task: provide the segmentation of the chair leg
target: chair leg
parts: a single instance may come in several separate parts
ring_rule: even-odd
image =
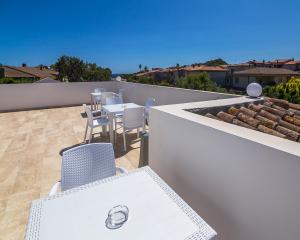
[[[117,120],[115,120],[115,127],[114,125],[115,130],[114,131],[115,135],[114,140],[116,144],[117,140],[116,142],[117,136]]]
[[[124,149],[125,153],[127,151],[126,146],[126,138],[125,133],[126,135],[125,130],[123,127],[123,135]]]
[[[102,134],[105,138],[107,135],[107,129],[105,125],[103,125],[102,128]]]
[[[83,142],[87,141],[86,140],[87,133],[88,129],[88,124],[86,124],[85,135],[84,133],[84,138]]]
[[[91,128],[90,133],[89,140],[89,144],[91,142],[92,138],[93,128]]]

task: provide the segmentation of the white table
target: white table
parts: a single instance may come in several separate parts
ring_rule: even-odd
[[[217,233],[194,211],[164,182],[148,167],[145,167],[136,170],[129,173],[108,178],[60,193],[54,196],[34,201],[31,207],[28,225],[27,224],[26,240],[90,240],[94,239],[117,240],[150,240],[159,239],[184,240],[215,239]],[[116,205],[126,205],[129,209],[129,216],[127,221],[121,228],[112,230],[105,227],[105,222],[109,210]]]
[[[91,108],[92,110],[96,110],[96,105],[95,98],[97,97],[101,97],[101,92],[92,92],[91,95]]]
[[[113,143],[114,143],[114,137],[113,122],[117,114],[122,115],[124,111],[125,108],[133,108],[140,107],[140,106],[134,103],[126,103],[122,104],[106,105],[102,106],[102,110],[109,116],[110,125],[109,129],[110,133],[110,142]]]

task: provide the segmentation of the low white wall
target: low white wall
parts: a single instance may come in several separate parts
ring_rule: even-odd
[[[0,84],[0,111],[8,111],[37,108],[76,105],[90,102],[90,93],[96,88],[102,87],[109,91],[117,92],[121,89],[124,89],[124,97],[125,102],[134,102],[138,104],[144,105],[147,98],[153,96],[156,100],[156,105],[160,105],[171,104],[218,99],[236,97],[236,95],[218,93],[183,89],[176,88],[155,86],[135,83],[112,81],[108,81],[106,82],[83,82],[61,83],[9,84]]]
[[[203,101],[219,99],[233,98],[238,96],[236,95],[204,91],[186,89],[170,87],[166,87],[160,86],[143,84],[127,82],[123,82],[118,82],[118,88],[124,90],[125,101],[129,102],[134,102],[141,105],[144,105],[147,98],[150,97],[154,97],[156,100],[156,105],[165,105],[182,103]]]
[[[0,84],[0,111],[6,111],[26,109],[40,108],[47,107],[53,107],[73,105],[81,104],[90,102],[90,93],[94,91],[95,88],[103,87],[108,91],[117,91],[117,86],[115,81],[108,81],[106,82],[84,82],[62,83],[45,83],[11,84]]]
[[[300,233],[300,186],[300,152],[299,143],[294,142],[208,118],[184,111],[175,106],[163,106],[150,109],[149,165],[156,172],[186,201],[195,209],[204,220],[218,232],[218,238],[226,240],[248,240],[261,239],[266,240],[287,239],[292,240],[299,239]],[[188,104],[182,105],[187,108]]]

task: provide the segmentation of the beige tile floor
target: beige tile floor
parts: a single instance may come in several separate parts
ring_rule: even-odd
[[[0,240],[14,240],[23,239],[27,222],[29,208],[32,200],[46,196],[50,188],[56,181],[60,179],[60,168],[61,162],[60,151],[66,148],[82,143],[86,123],[86,119],[81,116],[82,107],[70,107],[66,108],[47,109],[4,113],[0,113]],[[118,136],[115,151],[117,165],[124,167],[129,170],[137,168],[139,164],[139,153],[140,141],[136,137],[136,133],[133,133],[128,136],[128,148],[126,153],[124,152],[122,139],[121,135]],[[103,141],[108,142],[109,138],[103,138],[96,134],[94,141],[99,142]]]

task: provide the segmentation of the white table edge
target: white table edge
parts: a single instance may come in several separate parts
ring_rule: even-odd
[[[216,240],[217,233],[195,212],[180,196],[159,177],[150,167],[146,166],[132,171],[126,174],[122,174],[107,178],[97,181],[78,187],[56,194],[56,195],[39,199],[33,201],[31,205],[30,212],[28,219],[28,223],[26,229],[25,240],[39,240],[39,232],[40,224],[41,212],[43,205],[46,201],[50,201],[54,199],[64,197],[65,195],[69,195],[98,185],[112,181],[119,178],[125,177],[131,174],[134,174],[138,172],[144,172],[148,174],[158,185],[170,198],[198,227],[198,231],[194,233],[183,240]]]

